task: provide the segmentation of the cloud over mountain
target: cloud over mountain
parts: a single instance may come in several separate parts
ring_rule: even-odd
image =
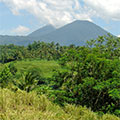
[[[98,16],[104,19],[111,20],[116,20],[120,21],[120,1],[118,0],[84,0],[84,2],[89,8],[89,9],[93,10],[96,14],[96,16]]]
[[[37,18],[42,22],[40,23],[48,23],[57,26],[61,26],[67,23],[69,23],[76,19],[87,20],[91,20],[90,17],[90,12],[89,12],[85,10],[87,8],[83,8],[78,0],[62,0],[64,1],[58,0],[0,0],[3,2],[8,6],[14,15],[19,15],[21,12],[21,10],[25,10],[36,17]]]
[[[22,33],[22,35],[28,32],[29,32],[30,29],[24,26],[20,25],[18,27],[12,30],[12,33],[16,33],[17,35],[21,35]]]
[[[93,18],[98,17],[108,21],[110,20],[117,21],[115,20],[120,21],[120,1],[118,0],[0,0],[0,2],[1,2],[5,3],[15,16],[16,15],[20,15],[25,13],[22,11],[28,11],[26,12],[32,15],[39,20],[40,24],[51,24],[57,27],[60,27],[77,19],[80,20],[87,20],[92,21]]]

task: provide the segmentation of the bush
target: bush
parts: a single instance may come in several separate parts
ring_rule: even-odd
[[[3,120],[14,120],[12,119],[19,120],[66,120],[70,119],[71,120],[120,120],[119,118],[113,115],[106,114],[102,116],[99,116],[95,113],[85,107],[78,106],[78,107],[74,105],[67,105],[63,108],[59,107],[59,106],[52,103],[44,96],[43,95],[39,96],[37,96],[35,92],[32,92],[28,93],[24,91],[19,90],[15,92],[11,92],[10,90],[6,89],[0,89],[1,96],[0,97],[0,119]]]

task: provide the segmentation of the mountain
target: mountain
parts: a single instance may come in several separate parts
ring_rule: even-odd
[[[30,44],[34,42],[34,38],[26,36],[11,36],[5,35],[1,35],[0,38],[0,45],[4,45],[7,44],[5,45],[12,44],[24,46],[28,46],[26,45]]]
[[[60,43],[62,45],[71,45],[69,44],[81,45],[85,44],[86,41],[91,39],[95,39],[99,36],[106,35],[109,33],[103,29],[95,24],[91,22],[87,21],[83,21],[77,20],[58,29],[57,30],[45,35],[46,36],[42,36],[39,40],[46,41],[44,42],[49,42],[54,41],[56,44],[57,42]]]
[[[48,25],[35,31],[28,35],[30,37],[39,37],[47,34],[52,32],[56,30],[56,28],[51,25]]]
[[[51,25],[46,26],[33,32],[27,36],[0,36],[0,44],[12,44],[21,45],[25,45],[25,46],[35,41],[53,42],[58,43],[62,45],[68,45],[72,44],[77,45],[84,45],[87,40],[95,39],[99,36],[106,35],[109,33],[97,25],[91,22],[87,21],[75,20],[77,21],[75,21],[60,28],[56,29]]]
[[[47,25],[47,26],[41,28],[33,32],[27,36],[14,36],[4,35],[0,35],[0,45],[6,44],[10,44],[21,45],[27,46],[27,45],[32,43],[39,38],[41,37],[39,36],[45,35],[49,33],[54,31],[55,30],[57,29],[55,28],[51,25]]]

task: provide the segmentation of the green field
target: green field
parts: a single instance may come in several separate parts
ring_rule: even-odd
[[[17,74],[23,73],[28,71],[31,70],[37,70],[42,76],[48,78],[46,77],[51,77],[53,74],[55,69],[56,70],[63,70],[57,62],[58,61],[54,61],[40,60],[22,60],[24,61],[19,61],[11,62],[12,64],[13,62],[18,71]],[[2,70],[3,69],[5,65],[1,64],[0,65],[0,70]],[[7,63],[7,65],[9,64],[11,63]]]

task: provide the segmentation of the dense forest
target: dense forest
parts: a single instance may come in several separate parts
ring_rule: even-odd
[[[71,117],[71,120],[119,120],[120,114],[120,38],[115,37],[111,35],[106,36],[100,36],[95,40],[88,41],[85,46],[77,46],[73,45],[67,46],[61,46],[57,43],[56,45],[54,42],[50,43],[46,43],[38,41],[25,47],[26,46],[6,45],[0,45],[0,90],[4,97],[0,97],[0,119],[13,119],[10,113],[9,115],[7,105],[4,107],[6,103],[12,110],[20,111],[14,105],[21,107],[20,106],[20,102],[19,97],[25,106],[32,107],[33,111],[39,116],[41,114],[47,114],[47,108],[49,112],[48,116],[51,116],[49,109],[53,112],[52,110],[59,111],[58,115],[47,119],[61,119],[66,120]],[[40,104],[41,99],[45,99],[48,103],[43,104],[41,113],[38,112]],[[24,95],[22,97],[22,93],[26,95],[29,102],[26,102]],[[12,100],[14,98],[19,102],[10,103]],[[6,96],[9,96],[7,101],[8,102],[3,102]],[[7,95],[5,91],[12,95],[10,100],[9,95]],[[45,115],[40,118],[45,120]],[[52,103],[54,109],[50,108]],[[49,107],[46,108],[47,104],[50,104]],[[29,97],[33,95],[34,99]],[[88,116],[84,116],[84,114],[89,114]],[[32,118],[26,118],[27,120],[30,119],[32,120]],[[18,95],[17,99],[14,97]],[[34,110],[36,106],[36,112]],[[33,118],[36,120],[39,118]],[[64,116],[66,118],[61,118]]]

